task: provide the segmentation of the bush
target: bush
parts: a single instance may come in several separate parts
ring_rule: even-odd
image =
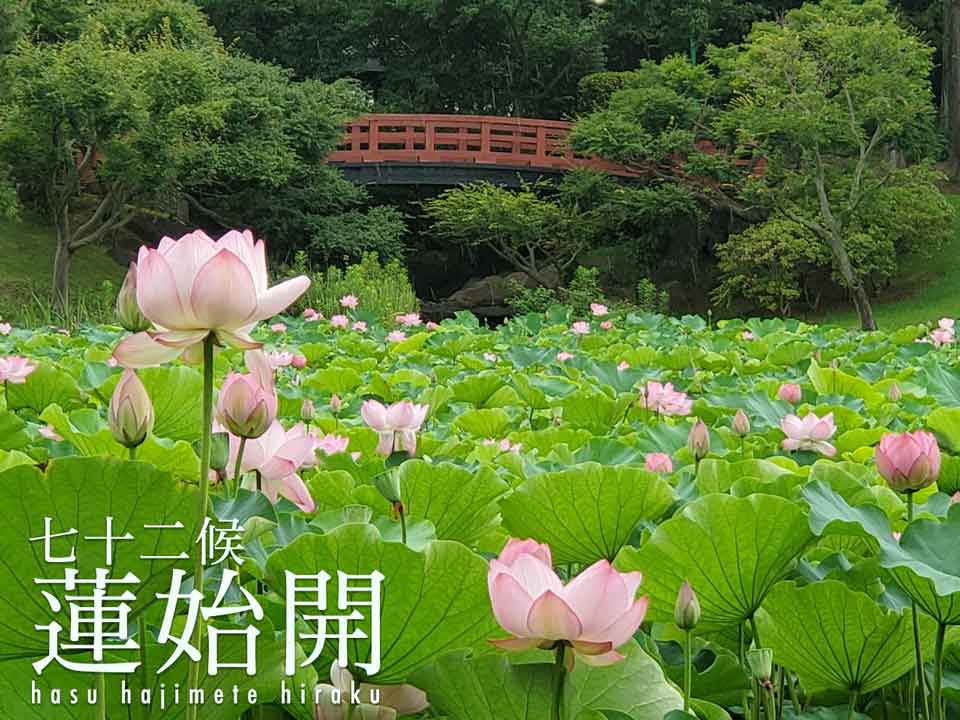
[[[666,314],[669,308],[669,296],[667,292],[659,289],[653,281],[648,278],[641,278],[636,287],[636,302],[639,309],[645,312]]]
[[[576,270],[573,278],[563,292],[564,303],[571,307],[575,314],[582,315],[589,313],[591,303],[602,303],[605,299],[599,280],[600,274],[600,269],[595,267],[579,266]]]
[[[514,280],[511,283],[511,295],[506,299],[507,304],[516,315],[537,314],[545,313],[550,307],[558,303],[559,299],[555,290],[541,286],[530,288]]]
[[[605,71],[587,75],[580,80],[578,86],[580,110],[589,112],[606,107],[614,93],[625,88],[636,75],[633,71]]]
[[[400,261],[393,259],[382,265],[376,253],[364,253],[360,262],[349,266],[344,270],[335,266],[328,267],[325,271],[315,271],[310,268],[305,252],[300,251],[297,255],[292,272],[309,275],[312,280],[311,286],[294,309],[298,312],[309,306],[328,317],[343,312],[340,302],[341,297],[351,294],[360,298],[360,316],[375,318],[381,322],[392,321],[396,314],[417,311],[419,303],[405,268]]]

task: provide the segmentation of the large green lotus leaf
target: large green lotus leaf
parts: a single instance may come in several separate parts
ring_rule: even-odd
[[[779,583],[770,593],[757,616],[760,638],[764,646],[772,648],[777,662],[796,672],[808,694],[832,690],[839,691],[857,690],[863,694],[872,692],[903,676],[914,666],[914,652],[910,612],[900,614],[882,608],[867,595],[850,589],[841,581],[827,580],[800,587],[792,582]],[[928,616],[920,615],[921,642],[928,646],[936,625]]]
[[[875,389],[872,384],[860,378],[846,373],[838,369],[820,367],[815,359],[811,359],[807,374],[819,394],[824,395],[842,395],[862,399],[869,408],[882,404],[886,398]]]
[[[429,464],[421,460],[411,460],[402,464],[400,469],[401,495],[406,512],[412,517],[421,517],[430,520],[435,527],[438,539],[455,540],[471,546],[498,525],[500,511],[496,500],[509,489],[509,485],[498,477],[490,467],[484,467],[474,472],[450,463]]]
[[[868,503],[852,507],[836,489],[825,481],[821,480],[807,484],[801,492],[810,509],[810,528],[816,536],[845,535],[860,537],[882,544],[895,544],[887,515],[878,506]]]
[[[787,573],[793,562],[812,538],[805,513],[794,502],[775,496],[758,494],[743,498],[712,493],[690,503],[678,514],[661,524],[639,550],[625,547],[615,563],[621,571],[642,571],[644,578],[642,589],[650,598],[647,620],[672,622],[677,594],[684,580],[688,580],[698,595],[703,616],[697,631],[714,630],[737,624],[751,617],[773,585]]]
[[[789,476],[793,475],[793,470],[778,463],[763,459],[750,459],[738,462],[734,462],[713,458],[705,458],[697,465],[697,473],[695,483],[700,494],[727,493],[737,481],[745,477],[752,477],[764,482],[773,482],[784,476]]]
[[[607,434],[622,418],[633,399],[628,395],[622,395],[618,398],[614,399],[602,393],[596,392],[578,391],[565,397],[560,403],[563,410],[563,421],[573,427],[587,429],[596,434]]]
[[[526,480],[510,495],[501,500],[504,526],[514,537],[534,538],[551,546],[556,563],[575,562],[588,564],[603,558],[613,560],[629,538],[632,531],[641,520],[657,520],[664,514],[674,501],[674,492],[667,482],[657,475],[637,467],[604,466],[597,463],[586,463],[563,471],[543,474]]]
[[[318,371],[308,376],[302,383],[304,387],[324,393],[344,395],[352,391],[363,383],[363,379],[359,372],[347,367],[331,366]]]
[[[471,435],[481,438],[499,438],[505,434],[511,425],[511,418],[503,408],[485,408],[483,409],[471,409],[458,416],[454,421],[453,426]]]
[[[172,367],[149,368],[138,371],[138,375],[144,384],[153,404],[156,418],[153,433],[159,437],[191,442],[199,438],[202,424],[202,391],[203,381],[200,372],[190,367],[181,365]],[[100,390],[108,400],[121,376],[116,373]]]
[[[14,410],[28,408],[39,414],[47,407],[53,404],[69,409],[80,407],[82,403],[81,391],[75,379],[67,372],[48,363],[40,363],[36,370],[31,373],[23,384],[8,384],[6,391],[8,409]]]
[[[423,552],[417,552],[397,542],[386,542],[371,524],[348,524],[324,535],[304,534],[289,545],[271,555],[267,564],[267,581],[280,595],[285,595],[285,573],[289,571],[298,575],[315,575],[325,570],[335,578],[327,586],[327,607],[337,608],[337,570],[353,575],[368,575],[376,571],[383,573],[381,625],[382,666],[375,678],[380,683],[402,683],[408,674],[440,653],[457,649],[486,646],[486,639],[503,635],[493,616],[487,586],[487,562],[458,542],[434,541]],[[370,639],[351,641],[351,662],[367,662],[370,654]],[[364,630],[370,635],[369,624]]]
[[[954,452],[960,451],[960,407],[939,407],[929,413],[926,419],[926,425],[938,435],[944,442],[947,448]]]
[[[490,372],[471,375],[460,381],[453,383],[450,387],[454,394],[454,400],[458,402],[465,402],[479,408],[485,407],[487,402],[506,384],[504,378],[497,373]]]
[[[692,693],[694,697],[725,706],[738,705],[742,700],[742,693],[750,689],[751,685],[749,675],[740,664],[737,656],[734,652],[714,643],[696,637],[691,639],[694,656],[692,682]],[[658,644],[663,666],[667,675],[678,687],[682,687],[685,667],[683,645],[683,638],[675,637],[674,642]],[[679,636],[680,631],[672,627],[670,632],[676,632]]]
[[[194,549],[197,498],[195,488],[177,483],[169,475],[145,463],[136,463],[109,458],[68,458],[52,460],[45,474],[32,467],[18,466],[0,474],[0,504],[7,510],[0,534],[0,586],[5,590],[0,596],[0,656],[47,654],[47,637],[33,626],[47,624],[55,617],[65,629],[70,627],[69,612],[53,613],[41,594],[43,588],[61,597],[59,590],[34,584],[37,578],[62,579],[65,567],[77,567],[81,579],[93,579],[97,567],[105,567],[105,542],[85,538],[105,535],[107,517],[113,517],[114,535],[133,534],[134,540],[115,542],[111,578],[121,578],[132,571],[140,583],[128,587],[138,598],[132,605],[136,611],[154,601],[156,593],[168,590],[173,568],[189,566],[188,561],[144,560],[140,556],[176,556]],[[44,517],[51,517],[51,530],[56,533],[77,529],[79,534],[52,542],[56,556],[68,555],[75,541],[77,561],[66,565],[44,563],[43,542],[30,542],[29,538],[44,537]],[[145,529],[145,525],[173,525],[180,521],[185,529]]]
[[[26,423],[13,412],[5,411],[0,412],[0,449],[5,450],[14,450],[24,448],[29,442],[29,437],[25,431]]]
[[[52,405],[43,412],[41,418],[48,423],[83,456],[110,456],[125,459],[130,452],[117,442],[96,411],[89,409],[75,411],[68,417],[58,405]],[[161,470],[169,472],[176,478],[187,481],[195,481],[199,474],[199,459],[190,444],[184,441],[161,440],[151,435],[137,450],[137,459],[151,463]]]
[[[765,431],[772,428],[779,428],[781,419],[792,410],[791,406],[783,401],[770,398],[766,392],[754,392],[752,393],[739,393],[727,395],[709,395],[705,399],[711,407],[733,409],[731,410],[742,409],[747,415],[751,422],[753,431]]]
[[[960,373],[943,363],[928,364],[924,369],[925,378],[918,378],[918,382],[926,381],[922,383],[931,395],[941,406],[952,407],[960,406]]]
[[[811,358],[815,349],[815,345],[809,341],[803,340],[794,340],[788,342],[777,344],[767,355],[766,360],[773,365],[790,366],[794,366],[807,359]]]

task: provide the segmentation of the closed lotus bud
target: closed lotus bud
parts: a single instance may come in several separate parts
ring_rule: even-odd
[[[307,365],[307,360],[305,356],[301,354],[295,354],[291,361],[291,365],[296,369],[304,369]]]
[[[888,397],[890,401],[895,403],[899,402],[902,398],[902,392],[897,383],[894,382],[890,387],[888,391]]]
[[[338,414],[341,410],[343,405],[341,398],[337,394],[333,394],[330,399],[330,406],[331,410],[334,414]]]
[[[777,397],[781,400],[796,405],[801,401],[802,393],[802,389],[799,384],[787,383],[783,383],[778,390]]]
[[[115,440],[129,449],[141,445],[152,429],[154,422],[154,410],[146,389],[134,371],[128,368],[124,370],[123,374],[113,393],[108,414],[108,424]]]
[[[137,268],[136,263],[131,263],[117,298],[116,305],[116,312],[119,323],[125,329],[133,333],[141,332],[150,328],[152,323],[141,312],[137,299]]]
[[[769,648],[755,648],[747,651],[747,660],[753,678],[762,682],[767,681],[771,678],[773,669],[773,650]]]
[[[699,624],[701,616],[701,610],[698,599],[688,581],[684,580],[678,595],[675,607],[674,618],[676,626],[683,630],[692,630]]]
[[[301,418],[303,421],[308,423],[313,421],[315,417],[315,407],[311,400],[308,398],[303,401],[301,409]]]
[[[912,493],[930,486],[938,479],[941,463],[940,449],[934,435],[924,430],[905,433],[889,433],[883,436],[875,451],[875,458],[877,469],[893,490],[903,493]]]
[[[699,418],[688,434],[688,448],[691,452],[696,460],[700,460],[710,452],[710,440],[708,428]]]
[[[277,405],[277,398],[272,388],[263,388],[253,375],[246,374],[229,373],[219,393],[217,405],[217,415],[223,425],[233,434],[239,437],[253,439],[262,436],[271,425],[276,417]]]
[[[751,427],[749,419],[745,412],[741,409],[738,409],[734,417],[732,424],[733,433],[741,437],[749,434]]]
[[[212,469],[221,472],[225,470],[229,459],[229,434],[225,432],[214,432],[211,436],[211,458],[210,463]]]

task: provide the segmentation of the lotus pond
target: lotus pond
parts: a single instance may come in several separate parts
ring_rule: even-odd
[[[171,700],[174,687],[204,689],[201,717],[388,718],[407,715],[455,720],[658,720],[666,716],[781,718],[939,718],[960,716],[960,511],[960,363],[949,322],[869,334],[774,320],[708,324],[700,318],[609,313],[583,318],[561,308],[487,329],[469,314],[425,326],[414,313],[386,327],[364,314],[362,297],[332,322],[314,313],[282,317],[253,331],[274,371],[277,427],[243,444],[223,433],[212,436],[209,510],[198,518],[204,374],[181,360],[136,372],[153,408],[149,433],[131,452],[113,430],[138,412],[111,402],[124,374],[110,355],[127,333],[117,326],[84,327],[71,333],[14,328],[0,338],[0,357],[26,357],[27,369],[8,361],[0,421],[0,656],[0,714],[5,718],[190,718],[187,702]],[[90,584],[108,564],[110,579],[135,579],[99,654],[67,631],[77,623],[65,594],[97,595]],[[367,604],[345,641],[352,677],[341,668],[335,622],[317,632],[316,609],[338,614],[338,574],[383,578],[378,610]],[[215,609],[193,624],[188,609],[199,545],[216,527],[222,556],[207,564],[202,599]],[[212,361],[215,386],[231,382],[229,373],[264,372],[240,351],[220,348]],[[330,576],[312,606],[299,605],[291,576],[316,578]],[[877,448],[918,429],[935,434],[936,446]],[[53,624],[64,627],[59,659],[49,660]],[[106,662],[124,670],[83,672],[72,665]],[[178,577],[184,603],[171,612],[168,598]],[[380,695],[350,702],[351,682]],[[87,688],[100,688],[107,703],[84,704]],[[195,625],[202,663],[185,650]],[[124,589],[101,583],[100,603]],[[256,672],[246,664],[254,637]],[[69,688],[81,689],[79,703],[68,702]]]

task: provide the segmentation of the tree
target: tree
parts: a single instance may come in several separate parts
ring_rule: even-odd
[[[901,170],[889,160],[891,149],[921,159],[935,147],[933,128],[935,115],[929,80],[932,49],[899,24],[882,0],[827,0],[791,11],[782,23],[758,23],[742,47],[725,52],[722,60],[729,63],[735,97],[718,124],[744,147],[771,161],[766,175],[747,190],[828,244],[838,275],[851,296],[864,330],[877,328],[862,275],[857,272],[849,248],[858,210],[885,186],[894,183]]]

